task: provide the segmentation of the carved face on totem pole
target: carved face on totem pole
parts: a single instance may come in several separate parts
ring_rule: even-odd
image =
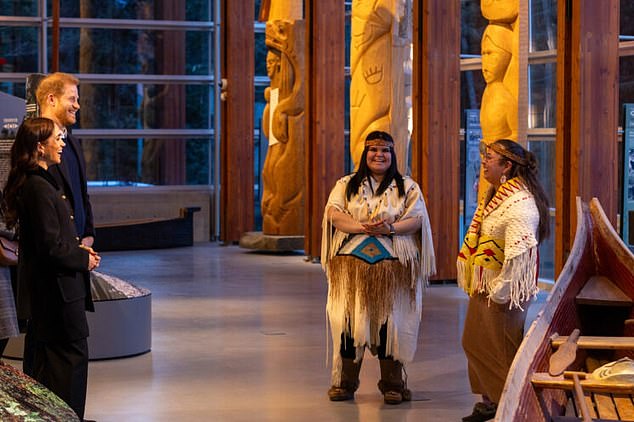
[[[482,40],[482,48],[481,52],[482,56],[482,73],[487,84],[493,82],[502,80],[511,58],[511,54],[496,46],[488,36]]]
[[[266,60],[266,64],[267,74],[272,82],[280,72],[281,59],[280,54],[270,48],[267,53]]]
[[[493,82],[502,80],[512,57],[512,31],[505,25],[489,24],[485,30],[482,39],[481,47],[482,65],[482,73],[487,84]]]

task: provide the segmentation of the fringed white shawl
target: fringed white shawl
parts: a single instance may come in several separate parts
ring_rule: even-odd
[[[383,219],[391,223],[417,217],[422,222],[420,232],[407,235],[395,235],[390,239],[384,236],[379,239],[388,245],[387,249],[409,272],[409,283],[400,283],[410,288],[397,288],[391,310],[387,310],[387,335],[386,354],[405,364],[412,361],[416,349],[422,306],[422,291],[430,275],[435,274],[435,260],[429,219],[422,194],[418,185],[410,177],[404,177],[405,196],[399,197],[395,181],[381,196],[373,196],[372,192],[378,188],[378,183],[366,179],[359,188],[359,192],[348,201],[344,194],[352,174],[339,179],[331,192],[324,212],[321,261],[329,282],[329,291],[327,305],[327,317],[330,327],[332,342],[332,384],[339,385],[342,365],[340,350],[342,333],[350,334],[354,338],[357,360],[363,356],[364,348],[376,344],[380,327],[385,321],[372,321],[371,312],[362,306],[360,289],[353,292],[358,300],[346,300],[350,292],[346,290],[355,285],[353,272],[333,268],[331,263],[350,234],[337,230],[328,218],[328,212],[331,207],[348,214],[356,221],[363,223]],[[374,265],[386,265],[386,260]],[[368,237],[362,233],[354,236]]]
[[[470,296],[476,293],[485,293],[492,300],[498,303],[509,303],[509,309],[516,307],[522,309],[521,304],[537,294],[538,254],[537,230],[539,223],[539,213],[532,195],[518,178],[514,178],[502,185],[487,205],[481,203],[476,212],[466,235],[457,260],[458,283]]]

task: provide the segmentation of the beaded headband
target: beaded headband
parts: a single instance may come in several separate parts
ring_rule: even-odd
[[[527,166],[527,161],[523,158],[516,154],[506,149],[500,144],[495,142],[487,145],[486,143],[482,142],[480,144],[480,149],[481,153],[486,153],[486,148],[489,148],[497,153],[510,160],[522,166]]]
[[[371,139],[373,140],[369,140],[365,141],[365,146],[380,146],[393,147],[395,143],[380,139]]]
[[[384,146],[393,147],[394,145],[393,139],[386,133],[378,131],[371,133],[367,136],[372,138],[370,139],[366,139],[364,146]]]

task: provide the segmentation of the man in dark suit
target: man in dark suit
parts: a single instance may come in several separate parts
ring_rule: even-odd
[[[52,166],[49,171],[63,188],[73,204],[76,229],[82,243],[86,246],[91,247],[94,241],[94,230],[92,210],[88,195],[84,156],[79,142],[71,134],[69,128],[76,123],[76,113],[80,110],[78,89],[79,79],[69,74],[58,72],[48,76],[41,81],[36,92],[37,100],[41,111],[40,115],[51,119],[61,128],[65,135],[64,140],[66,146],[63,151],[61,164]]]
[[[76,123],[79,108],[78,79],[70,74],[58,72],[47,76],[39,84],[36,94],[41,116],[51,119],[63,132],[65,145],[63,150],[60,164],[50,166],[48,170],[65,194],[72,208],[72,219],[76,230],[77,240],[87,248],[91,248],[94,241],[94,229],[92,211],[87,190],[84,156],[79,142],[70,133],[69,127]],[[73,402],[71,406],[83,421],[87,384],[88,364],[87,329],[85,336],[75,341],[74,347],[59,351],[59,365],[64,366],[75,374],[67,387],[72,391]],[[32,328],[28,327],[27,332],[24,366],[25,373],[33,372],[32,359],[26,354],[35,353]],[[94,311],[90,289],[90,273],[86,270],[83,275],[87,291],[85,297],[85,310]]]

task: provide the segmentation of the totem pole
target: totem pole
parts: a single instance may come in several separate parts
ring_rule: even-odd
[[[411,81],[412,5],[411,0],[352,0],[351,53],[351,75],[350,100],[351,104],[350,141],[350,152],[356,169],[364,147],[365,138],[371,131],[380,130],[390,133],[395,140],[395,149],[399,170],[403,173],[408,173],[408,150],[410,133],[408,126],[408,115],[411,109]]]
[[[481,107],[480,118],[484,142],[489,143],[496,140],[505,138],[518,141],[518,103],[519,81],[518,53],[519,35],[519,0],[482,0],[481,7],[483,16],[489,20],[489,24],[486,28],[482,37],[481,51],[482,55],[482,73],[487,84],[483,94]]]
[[[304,177],[305,163],[304,152],[305,132],[304,69],[305,23],[302,19],[302,0],[272,0],[263,4],[260,15],[260,20],[266,20],[266,44],[269,50],[266,57],[267,73],[270,79],[270,85],[264,93],[267,104],[264,109],[262,126],[269,143],[262,173],[263,181],[262,208],[263,224],[263,234],[275,236],[298,236],[303,234],[304,214]]]

